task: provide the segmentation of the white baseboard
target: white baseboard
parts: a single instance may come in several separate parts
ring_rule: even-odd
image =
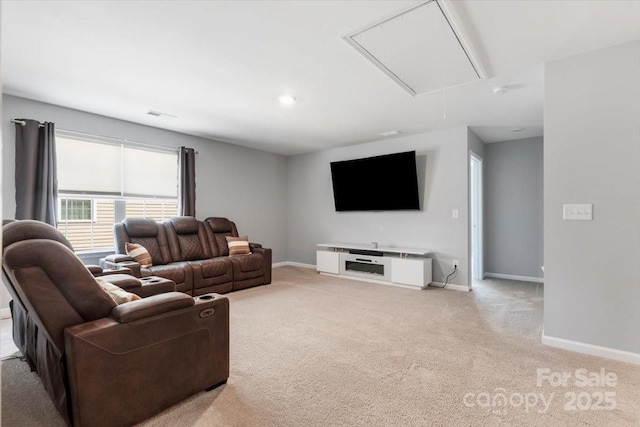
[[[524,281],[538,283],[544,283],[544,278],[524,276],[495,273],[485,272],[484,275],[485,278],[495,278],[513,280],[520,281]]]
[[[287,266],[293,266],[297,267],[306,268],[316,269],[316,265],[303,263],[289,261],[285,261],[283,262],[273,263],[271,268],[277,268]]]
[[[451,284],[447,284],[446,288],[445,289],[468,292],[472,290],[467,286],[463,285]],[[443,287],[445,283],[437,282],[433,282],[430,284],[435,286],[433,287]]]
[[[11,313],[9,308],[3,308],[1,309],[0,310],[0,318],[3,319],[11,318]]]
[[[640,365],[640,354],[604,347],[570,340],[548,336],[545,335],[543,330],[541,342],[546,345],[572,351],[599,357]]]

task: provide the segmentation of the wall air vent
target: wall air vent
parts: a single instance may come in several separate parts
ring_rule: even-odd
[[[387,75],[413,96],[483,79],[487,77],[477,55],[472,48],[463,30],[453,9],[447,0],[429,0],[400,13],[344,37],[344,39]]]

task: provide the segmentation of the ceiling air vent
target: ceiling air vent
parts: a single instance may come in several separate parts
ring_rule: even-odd
[[[347,41],[375,65],[413,96],[438,90],[452,86],[475,81],[486,78],[485,72],[476,54],[473,50],[453,10],[446,0],[430,0],[344,37]]]
[[[156,117],[161,117],[170,119],[174,119],[178,117],[176,116],[171,114],[159,112],[160,111],[157,111],[151,110],[147,112],[147,114]]]

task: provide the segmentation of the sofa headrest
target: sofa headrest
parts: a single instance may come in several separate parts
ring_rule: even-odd
[[[171,218],[170,220],[177,234],[181,235],[190,234],[197,234],[199,229],[199,223],[197,219],[191,216],[182,216]]]
[[[11,244],[18,241],[38,239],[43,239],[56,241],[61,243],[73,251],[72,245],[59,230],[49,224],[40,221],[32,220],[13,220],[3,226],[3,249]]]
[[[129,237],[155,237],[158,233],[158,229],[157,224],[154,219],[138,218],[126,218],[121,222],[124,226]]]
[[[232,231],[232,227],[231,222],[227,218],[217,217],[209,217],[204,220],[209,224],[211,228],[214,233],[226,233]]]
[[[7,247],[4,254],[4,259],[8,268],[16,272],[20,270],[21,274],[15,274],[17,281],[16,288],[21,288],[34,307],[44,323],[50,322],[52,327],[60,326],[70,319],[67,304],[61,303],[61,299],[56,296],[56,291],[64,298],[77,314],[87,321],[91,321],[107,316],[116,305],[112,299],[101,290],[95,279],[77,256],[68,248],[59,242],[48,239],[32,239],[30,240],[17,242]],[[54,323],[51,317],[45,318],[44,311],[60,316]]]

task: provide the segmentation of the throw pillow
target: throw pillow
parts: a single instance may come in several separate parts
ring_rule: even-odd
[[[135,261],[140,264],[142,268],[147,268],[152,266],[152,259],[149,253],[144,246],[135,243],[131,243],[127,242],[125,246],[126,253]]]
[[[102,279],[96,278],[96,281],[102,289],[104,291],[113,299],[115,303],[119,305],[124,303],[141,299],[141,297],[135,294],[126,291],[113,284]]]
[[[226,238],[229,250],[229,255],[234,255],[251,254],[248,240],[248,236],[236,237],[226,236]]]

